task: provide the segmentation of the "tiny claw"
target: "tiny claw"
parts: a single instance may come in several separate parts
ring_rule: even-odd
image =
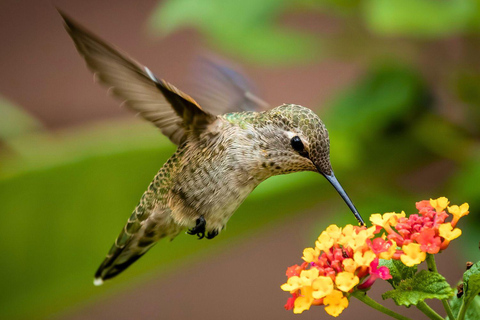
[[[215,230],[208,232],[208,233],[206,237],[207,239],[211,239],[215,238],[218,234],[218,231],[216,230]]]
[[[205,230],[206,222],[203,216],[202,216],[196,220],[196,226],[187,231],[188,234],[191,235],[197,235],[199,239],[203,239],[205,236]]]

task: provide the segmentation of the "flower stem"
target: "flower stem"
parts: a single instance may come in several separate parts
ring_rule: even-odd
[[[427,258],[426,258],[428,269],[432,272],[438,273],[438,271],[435,260],[435,256],[432,254],[427,254]],[[449,318],[449,319],[454,320],[455,318],[453,314],[452,310],[449,304],[447,299],[441,299],[441,301],[446,312]]]
[[[459,311],[457,320],[463,320],[465,316],[467,308],[467,304],[465,302],[465,297],[462,302],[462,304]],[[451,318],[454,319],[456,318]]]
[[[431,319],[434,320],[443,320],[443,318],[426,304],[426,303],[422,301],[423,302],[419,302],[416,306],[418,309]]]
[[[409,318],[401,315],[397,313],[392,310],[385,307],[369,297],[364,291],[357,290],[352,293],[352,296],[356,298],[371,307],[379,311],[396,319],[401,320],[412,320]]]
[[[433,272],[438,273],[437,267],[436,265],[435,258],[433,254],[428,253],[426,258],[427,264],[429,271]]]

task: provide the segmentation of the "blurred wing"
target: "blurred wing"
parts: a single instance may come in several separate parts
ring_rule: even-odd
[[[156,126],[175,144],[180,144],[186,129],[202,129],[208,124],[214,121],[216,117],[204,111],[192,98],[164,80],[158,80],[149,69],[140,65],[94,35],[73,21],[67,16],[59,11],[65,23],[66,30],[72,38],[79,52],[85,60],[88,66],[94,73],[101,83],[109,87],[116,96],[122,99],[127,106],[145,119],[151,122]]]
[[[269,105],[255,94],[254,86],[246,77],[239,72],[235,70],[226,63],[216,59],[200,58],[195,65],[191,91],[194,98],[207,110],[213,114],[218,115],[232,112],[251,111],[262,111],[269,109]]]

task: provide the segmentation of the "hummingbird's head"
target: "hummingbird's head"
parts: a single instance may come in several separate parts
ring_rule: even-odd
[[[333,172],[330,162],[329,151],[329,138],[327,129],[319,117],[310,109],[298,105],[286,104],[268,111],[269,118],[276,132],[274,132],[276,139],[274,148],[282,152],[280,154],[286,156],[283,166],[288,167],[289,171],[313,171],[321,173],[323,175],[331,175]]]
[[[330,161],[330,156],[329,137],[327,129],[321,120],[312,110],[298,105],[289,104],[285,104],[267,112],[276,130],[277,139],[276,140],[277,148],[282,151],[279,154],[279,160],[286,159],[280,164],[286,167],[283,173],[299,171],[312,171],[320,173],[331,183],[347,204],[361,224],[365,225],[357,210],[337,180],[333,172]]]

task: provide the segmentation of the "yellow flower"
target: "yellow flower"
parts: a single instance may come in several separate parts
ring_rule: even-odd
[[[306,310],[309,310],[312,304],[313,300],[312,293],[313,289],[310,287],[303,287],[301,290],[301,296],[300,296],[296,299],[294,303],[294,307],[293,311],[295,314],[299,314]]]
[[[430,199],[430,204],[437,212],[441,212],[442,211],[448,206],[449,202],[447,198],[445,197],[441,197],[437,199]]]
[[[324,297],[332,292],[334,288],[334,284],[331,278],[325,276],[321,276],[319,277],[313,281],[312,285],[312,289],[313,289],[312,295],[314,299],[320,299]]]
[[[281,288],[282,290],[292,292],[297,290],[303,286],[303,282],[301,278],[297,276],[293,276],[289,278],[285,284],[281,285]]]
[[[456,205],[450,206],[448,208],[449,213],[453,215],[452,226],[455,226],[458,221],[460,218],[469,214],[469,207],[468,203],[465,203],[460,206],[460,207]]]
[[[300,278],[302,281],[303,286],[311,286],[313,281],[314,280],[318,278],[319,274],[319,270],[316,268],[311,268],[313,269],[305,270],[301,271],[300,276]]]
[[[376,256],[374,252],[370,250],[363,253],[359,251],[355,252],[354,255],[354,259],[356,263],[360,266],[370,266],[371,262],[375,259]]]
[[[355,251],[363,248],[368,246],[366,242],[367,239],[372,237],[375,231],[376,227],[372,227],[368,229],[364,230],[360,230],[352,225],[348,225],[343,228],[342,233],[337,241],[337,243],[351,248]]]
[[[369,229],[365,230],[361,230],[358,234],[355,232],[352,233],[352,236],[348,244],[348,246],[352,248],[355,251],[368,246],[366,242],[367,239],[371,237],[371,235],[369,235]],[[375,228],[377,227],[372,227]]]
[[[336,287],[342,291],[347,292],[349,291],[359,283],[359,279],[355,274],[348,272],[342,272],[338,273],[335,279],[335,281]]]
[[[351,258],[347,258],[342,261],[343,266],[345,271],[349,272],[354,273],[358,266],[356,262]]]
[[[370,216],[370,220],[372,224],[380,226],[386,228],[384,227],[395,226],[397,223],[399,218],[401,217],[405,217],[405,213],[403,210],[401,213],[397,213],[393,212],[382,214],[384,215],[378,214],[373,214]]]
[[[403,263],[407,266],[413,266],[418,264],[422,262],[426,259],[426,253],[420,250],[420,244],[414,243],[410,243],[410,244],[402,246],[402,249],[404,253],[400,258]]]
[[[352,241],[353,237],[354,230],[353,225],[349,224],[342,229],[342,233],[339,237],[337,241],[338,244],[346,246]]]
[[[371,227],[366,229],[365,231],[368,237],[369,238],[370,238],[375,234],[376,228],[377,227],[373,226]]]
[[[327,231],[323,231],[320,235],[315,243],[316,244],[316,248],[321,251],[328,251],[333,245],[335,241],[335,239],[333,239]]]
[[[337,290],[333,290],[333,292],[325,297],[323,302],[326,305],[325,310],[327,313],[335,317],[336,317],[341,314],[344,309],[347,308],[349,303],[347,298],[343,296],[342,292]]]
[[[372,214],[369,219],[370,219],[371,223],[375,225],[383,226],[384,222],[383,218],[381,214],[375,213],[377,214]]]
[[[316,248],[306,248],[305,250],[304,248],[302,259],[307,262],[313,262],[317,260],[320,253],[320,249]]]
[[[449,241],[453,240],[459,237],[462,233],[462,231],[458,228],[453,229],[452,224],[450,223],[444,223],[439,226],[439,235],[445,239]]]
[[[325,230],[328,235],[335,241],[339,239],[342,233],[342,229],[337,226],[338,225],[332,224]]]

